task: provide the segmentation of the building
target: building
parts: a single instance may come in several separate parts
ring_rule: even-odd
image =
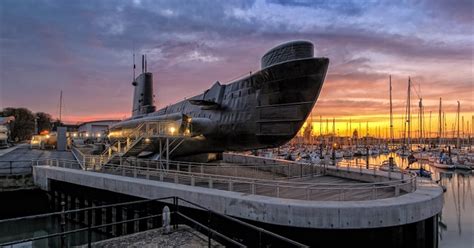
[[[105,137],[106,133],[107,133],[110,126],[120,121],[121,120],[97,120],[99,121],[94,121],[86,122],[79,124],[77,131],[77,134],[73,134],[73,136],[77,136],[79,138],[88,139]]]

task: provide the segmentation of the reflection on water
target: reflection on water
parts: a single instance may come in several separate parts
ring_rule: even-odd
[[[446,192],[444,195],[444,202],[445,202],[440,220],[440,247],[474,247],[474,194],[471,186],[474,185],[474,178],[471,172],[457,171],[442,171],[438,169],[436,172],[436,180],[441,180],[440,183],[446,187]]]
[[[0,224],[0,243],[10,242],[14,241],[23,240],[35,237],[41,237],[47,235],[61,232],[59,216],[54,217],[50,216],[49,217],[39,218],[28,220],[15,221]],[[25,242],[12,246],[15,247],[60,247],[61,241],[61,237],[56,237],[32,241]],[[88,235],[87,231],[66,235],[65,240],[66,246],[68,247],[86,244],[88,239]],[[91,234],[91,242],[101,240],[107,237],[104,233],[93,231]],[[86,226],[85,225],[68,221],[65,230],[75,230]]]
[[[432,179],[438,182],[447,189],[444,195],[444,206],[440,217],[439,228],[439,239],[440,243],[439,247],[443,248],[468,247],[474,247],[474,195],[472,187],[474,186],[474,176],[471,171],[457,170],[445,170],[436,168],[429,165],[428,162],[419,161],[410,165],[410,168],[423,168],[432,172]],[[369,164],[380,164],[389,158],[389,155],[380,155],[378,156],[372,156],[368,158]],[[396,164],[400,167],[405,169],[408,165],[408,161],[406,158],[393,154]],[[366,156],[342,161],[350,162],[356,166],[364,166],[367,160]]]

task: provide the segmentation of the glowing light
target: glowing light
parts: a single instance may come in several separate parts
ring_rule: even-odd
[[[146,138],[145,141],[146,143],[150,143],[151,140],[148,138]]]
[[[99,133],[97,133],[97,137],[101,137],[101,134]]]
[[[50,138],[50,135],[48,135],[44,136],[48,139]]]
[[[175,127],[170,127],[169,130],[172,135],[176,130]]]
[[[89,137],[89,134],[87,133],[84,135],[87,137]]]
[[[77,137],[77,133],[75,133],[74,132],[73,137]]]

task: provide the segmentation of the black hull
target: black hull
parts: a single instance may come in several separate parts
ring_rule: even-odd
[[[173,152],[172,157],[186,156],[204,153],[216,153],[228,151],[244,151],[281,146],[291,140],[298,132],[309,115],[318,98],[325,79],[330,59],[312,57],[292,60],[270,65],[255,73],[226,85],[215,84],[202,94],[166,107],[155,112],[134,117],[133,119],[126,120],[112,127],[111,131],[131,129],[143,122],[156,120],[174,116],[185,115],[192,118],[192,127],[201,127],[194,130],[196,137],[186,140]],[[158,141],[154,146],[154,152],[159,150]]]

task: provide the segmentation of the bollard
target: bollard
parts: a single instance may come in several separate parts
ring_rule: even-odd
[[[162,215],[162,222],[163,234],[170,234],[171,232],[171,215],[170,210],[168,206],[166,206],[163,208]]]
[[[212,178],[209,178],[209,180],[208,184],[209,188],[211,188],[212,190],[213,186],[213,182]]]
[[[229,180],[228,185],[228,189],[229,191],[233,191],[233,184],[232,180]]]

